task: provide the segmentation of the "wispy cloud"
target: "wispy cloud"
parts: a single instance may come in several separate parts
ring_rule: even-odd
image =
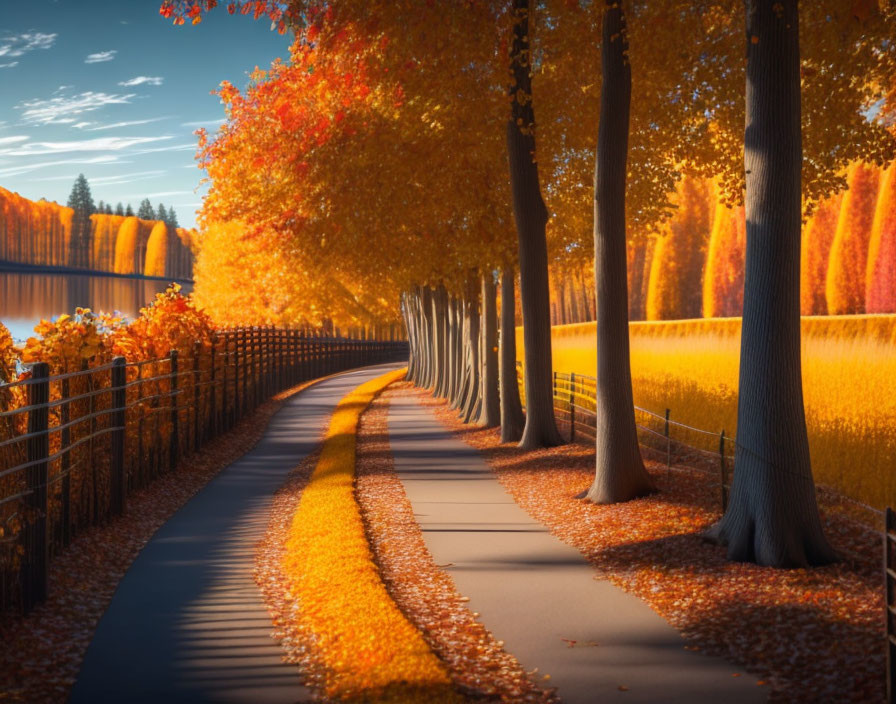
[[[105,151],[121,151],[135,146],[172,139],[171,135],[157,137],[108,137],[74,141],[60,142],[33,142],[6,149],[0,149],[0,155],[13,156],[33,156],[74,152]]]
[[[128,127],[142,125],[169,119],[166,117],[157,117],[148,119],[128,121],[119,122],[110,124],[93,126],[86,129],[86,131],[98,131]]]
[[[185,196],[187,195],[192,196],[196,194],[191,190],[181,190],[177,191],[166,191],[151,193],[146,193],[133,195],[129,195],[124,197],[126,199],[151,198],[158,198],[174,196]]]
[[[100,52],[89,54],[83,62],[89,64],[113,61],[117,53],[117,50],[109,50],[107,51]]]
[[[9,57],[11,58],[20,57],[30,51],[38,49],[48,49],[52,47],[58,35],[53,33],[28,32],[17,35],[6,35],[0,39],[0,57]]]
[[[0,64],[0,68],[12,68],[18,65],[19,63],[18,61],[14,61],[12,62]]]
[[[112,155],[103,155],[84,159],[60,160],[41,162],[4,168],[0,168],[0,178],[16,176],[28,173],[43,168],[63,165],[84,164],[131,163],[119,159],[119,157]]]
[[[25,135],[16,135],[14,136],[0,137],[0,146],[22,142],[31,139]]]
[[[147,171],[99,177],[93,177],[89,179],[90,185],[110,185],[130,183],[136,181],[148,179],[163,175],[168,172],[164,170]],[[66,181],[75,177],[66,174],[65,176],[54,176],[28,179],[33,182]]]
[[[69,124],[79,121],[72,116],[94,111],[112,104],[128,104],[135,94],[118,95],[92,91],[88,91],[78,95],[66,97],[62,96],[45,99],[32,99],[18,104],[16,108],[22,111],[22,118],[26,123],[41,124]]]
[[[224,123],[224,118],[217,118],[219,119],[197,121],[187,122],[181,123],[181,126],[188,127],[199,127],[218,126]]]
[[[128,87],[146,84],[146,85],[161,86],[165,78],[157,76],[153,77],[149,76],[136,76],[134,78],[119,82],[118,85]]]

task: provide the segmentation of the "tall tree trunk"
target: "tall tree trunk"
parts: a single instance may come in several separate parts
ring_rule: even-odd
[[[582,321],[578,305],[579,299],[576,282],[574,276],[569,276],[569,293],[570,315],[570,323],[580,323]]]
[[[535,154],[535,126],[530,71],[529,0],[513,0],[514,26],[511,60],[513,80],[510,91],[512,99],[511,117],[507,125],[507,142],[514,215],[518,236],[520,275],[520,293],[524,332],[526,416],[524,431],[519,446],[525,450],[560,445],[563,441],[556,426],[553,404],[550,303],[547,262],[546,227],[548,215],[541,193]]]
[[[401,308],[407,332],[409,351],[409,356],[407,378],[410,382],[415,382],[417,365],[417,357],[416,342],[414,338],[413,321],[410,311],[410,305],[409,300],[410,296],[409,292],[403,292],[401,299]]]
[[[446,394],[449,403],[453,402],[456,383],[456,370],[457,366],[456,349],[456,335],[457,335],[455,298],[453,296],[449,298],[447,305],[447,371]]]
[[[461,417],[464,423],[469,423],[475,418],[478,411],[480,399],[480,377],[479,370],[480,326],[481,322],[479,312],[478,293],[475,279],[471,278],[468,283],[467,299],[469,300],[469,340],[467,348],[467,364],[469,371],[468,384],[461,411]]]
[[[459,359],[459,368],[460,374],[457,398],[451,408],[459,410],[463,408],[467,393],[470,381],[470,374],[468,364],[468,349],[470,342],[470,303],[467,289],[461,301],[460,307],[462,320],[461,337],[461,345]]]
[[[634,414],[629,348],[625,200],[631,80],[624,12],[618,0],[608,0],[603,17],[601,107],[595,170],[594,209],[595,281],[597,295],[596,468],[594,481],[586,497],[596,503],[616,503],[645,495],[655,490],[641,457]]]
[[[477,423],[484,427],[497,427],[500,423],[500,412],[498,368],[498,336],[497,325],[496,288],[493,271],[488,271],[481,278],[482,318],[481,322],[480,375],[480,391],[481,407]]]
[[[441,284],[434,292],[433,299],[434,319],[436,332],[434,342],[436,362],[436,377],[434,383],[434,395],[438,397],[444,397],[447,374],[447,293]]]
[[[520,400],[516,366],[516,334],[514,280],[514,271],[506,266],[502,271],[501,280],[501,311],[499,348],[500,366],[499,373],[500,393],[501,443],[518,441],[521,437],[525,421]]]
[[[800,75],[797,0],[746,0],[747,66],[745,147],[747,240],[739,386],[737,445],[730,503],[724,516],[707,534],[727,546],[729,559],[779,567],[797,567],[826,564],[837,559],[822,530],[812,476],[802,394],[799,315],[801,187]]]

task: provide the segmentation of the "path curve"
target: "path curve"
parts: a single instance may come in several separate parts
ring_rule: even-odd
[[[319,383],[293,397],[273,416],[262,439],[251,451],[226,468],[159,529],[128,569],[94,635],[69,700],[73,704],[108,702],[190,704],[215,703],[290,704],[311,699],[309,691],[302,686],[297,667],[283,663],[281,647],[271,638],[272,624],[252,575],[255,547],[268,527],[270,500],[292,469],[315,449],[335,405],[354,387],[402,365],[384,364],[346,372]]]
[[[389,434],[395,469],[403,484],[434,561],[450,574],[459,592],[469,598],[468,608],[481,613],[479,620],[528,671],[537,667],[540,675],[551,675],[543,684],[556,687],[563,704],[591,704],[598,702],[685,704],[737,704],[767,701],[767,692],[753,676],[723,660],[683,650],[687,642],[646,603],[603,580],[596,580],[594,570],[579,551],[563,543],[513,501],[478,451],[457,438],[412,396],[395,396],[390,399]]]

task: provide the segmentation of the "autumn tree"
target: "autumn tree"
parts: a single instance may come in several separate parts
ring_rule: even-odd
[[[866,288],[865,297],[867,313],[896,313],[896,160],[884,172],[875,209],[870,238],[865,280]]]
[[[114,213],[115,215],[120,216],[124,216],[125,214],[124,208],[122,203],[118,202],[115,208]]]
[[[879,170],[873,166],[858,162],[850,166],[848,178],[848,188],[843,197],[834,238],[830,251],[826,283],[826,301],[829,314],[853,314],[865,312],[865,273],[880,176]]]
[[[741,315],[743,306],[744,260],[746,244],[745,218],[743,206],[731,207],[720,201],[716,206],[713,221],[713,228],[710,235],[703,278],[703,317],[736,317]]]
[[[827,303],[825,294],[827,274],[831,248],[835,235],[842,202],[842,194],[837,193],[821,201],[802,229],[801,264],[801,315],[823,315],[827,313]]]

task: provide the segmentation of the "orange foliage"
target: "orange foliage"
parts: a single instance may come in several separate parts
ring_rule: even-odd
[[[73,210],[48,201],[32,201],[0,187],[0,260],[32,264],[59,266],[68,264]]]
[[[870,240],[866,271],[866,310],[870,313],[889,313],[896,312],[896,161],[886,170],[881,186],[877,201]]]
[[[157,221],[153,227],[147,242],[145,266],[142,272],[147,276],[164,276],[166,271],[166,262],[168,254],[169,230],[166,224],[161,221]]]
[[[835,236],[842,200],[842,194],[836,194],[821,202],[802,230],[801,267],[801,315],[823,315],[827,313],[827,305],[825,290],[830,250]]]
[[[865,312],[865,279],[869,243],[879,182],[880,172],[878,168],[858,162],[848,168],[848,189],[843,197],[835,236],[831,249],[826,282],[827,313],[832,314],[855,314]]]
[[[743,206],[729,208],[721,202],[716,206],[703,281],[703,317],[735,317],[741,314],[743,302],[744,270],[744,263],[746,240],[745,212]]]
[[[700,317],[702,305],[702,272],[707,243],[712,232],[715,189],[709,180],[685,176],[678,182],[674,200],[678,207],[672,217],[664,226],[657,240],[650,268],[646,306],[646,320],[657,320]]]
[[[90,216],[91,223],[92,251],[92,258],[89,263],[89,268],[104,271],[114,271],[115,250],[118,232],[125,217],[121,216],[102,214],[95,214]]]

